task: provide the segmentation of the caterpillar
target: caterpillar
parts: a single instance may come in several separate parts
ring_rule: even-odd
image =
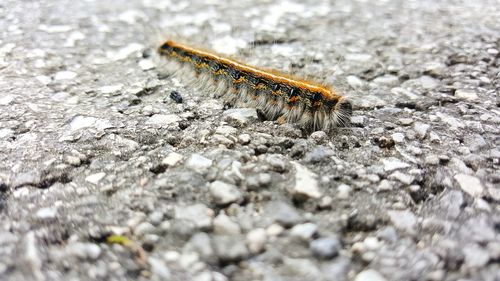
[[[296,123],[308,130],[318,130],[329,131],[336,127],[348,125],[352,111],[352,104],[342,96],[337,94],[331,89],[316,83],[298,79],[273,71],[268,71],[244,64],[229,58],[169,40],[160,45],[157,50],[161,58],[166,58],[168,63],[167,68],[177,70],[174,72],[186,76],[186,71],[193,74],[193,78],[202,85],[215,93],[216,97],[221,97],[229,104],[236,106],[256,108],[262,112],[266,118],[283,122]]]

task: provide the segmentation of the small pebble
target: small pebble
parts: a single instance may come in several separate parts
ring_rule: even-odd
[[[432,89],[436,88],[439,84],[439,80],[433,78],[429,76],[423,75],[425,76],[420,77],[420,81],[423,88],[426,89]]]
[[[70,80],[76,78],[77,74],[77,73],[70,71],[60,71],[56,73],[54,77],[55,80]]]
[[[211,184],[209,190],[215,204],[223,206],[232,203],[238,203],[243,201],[243,196],[236,186],[220,181],[216,181]]]
[[[277,224],[271,224],[266,230],[266,232],[267,236],[274,237],[275,237],[281,234],[284,230],[284,229],[281,225]]]
[[[357,274],[354,280],[355,281],[386,281],[386,280],[380,273],[373,269],[367,269]]]
[[[356,88],[362,87],[364,85],[364,81],[359,78],[358,77],[353,75],[350,75],[346,77],[347,81],[347,82],[351,87]]]
[[[98,173],[92,174],[85,178],[86,181],[91,183],[95,185],[97,185],[100,181],[102,179],[106,176],[106,173],[102,172]]]
[[[348,185],[344,184],[342,184],[338,186],[337,191],[337,198],[344,199],[348,199],[350,195],[350,193],[352,188]]]
[[[178,163],[183,159],[183,156],[181,154],[173,152],[171,152],[162,160],[162,164],[170,166],[174,166]]]
[[[472,101],[478,99],[478,96],[474,91],[470,90],[462,89],[457,89],[455,92],[455,97],[456,97],[462,100]]]
[[[183,101],[183,99],[180,93],[174,90],[175,91],[171,91],[170,96],[171,99],[177,103],[182,103]]]
[[[55,219],[58,213],[58,209],[55,207],[48,207],[40,209],[39,209],[36,214],[36,216],[40,219],[45,220]]]
[[[397,76],[391,75],[383,75],[385,76],[381,76],[374,79],[373,82],[377,84],[386,86],[393,85],[397,84],[399,80]]]
[[[188,220],[196,223],[196,226],[202,229],[206,229],[212,227],[212,222],[214,215],[214,211],[203,204],[199,203],[201,204],[197,204],[186,206],[179,206],[175,208],[175,219],[180,220]]]
[[[351,117],[351,124],[357,127],[364,127],[367,120],[368,119],[364,116],[355,116]]]
[[[328,135],[323,131],[314,131],[309,137],[318,143],[322,143],[326,140],[328,139]]]
[[[331,149],[322,145],[319,145],[305,155],[304,159],[306,162],[313,163],[317,163],[329,160],[331,156],[335,155],[334,151]]]
[[[98,245],[91,243],[75,242],[67,245],[65,249],[67,254],[76,256],[82,259],[86,259],[93,260],[97,259],[100,255],[101,253],[101,249]]]
[[[64,156],[64,162],[68,164],[76,167],[81,165],[81,159],[78,157],[69,155],[65,155],[67,156]]]
[[[209,262],[211,259],[213,263],[214,251],[210,242],[210,237],[207,233],[203,232],[198,232],[191,237],[189,241],[185,244],[183,248],[183,252],[194,252],[198,254],[202,260]]]
[[[430,127],[430,125],[418,122],[414,124],[414,130],[416,131],[418,139],[423,139],[425,138]]]
[[[399,181],[404,184],[409,185],[415,180],[415,177],[411,175],[406,174],[399,171],[396,171],[387,177],[390,179]]]
[[[327,237],[325,238],[320,238],[315,240],[311,242],[310,247],[311,250],[316,257],[324,259],[330,259],[338,255],[338,254],[341,249],[341,243],[339,239],[335,237]]]
[[[102,94],[111,94],[119,91],[122,90],[123,86],[123,84],[119,84],[115,85],[110,85],[101,87],[99,90]]]
[[[417,219],[414,214],[410,211],[406,210],[401,211],[397,210],[390,210],[389,212],[388,210],[389,217],[395,227],[408,233],[409,234],[413,235],[417,233]]]
[[[329,196],[323,196],[318,203],[318,207],[321,209],[327,209],[331,207],[333,202],[333,198]]]
[[[389,158],[383,158],[382,161],[384,168],[385,171],[388,172],[400,169],[402,169],[410,167],[410,165],[404,162],[403,162],[396,158],[391,157]]]
[[[2,97],[0,97],[0,105],[4,105],[3,106],[11,104],[15,99],[15,96],[11,95],[6,95]]]
[[[238,137],[239,142],[242,144],[246,144],[250,143],[251,139],[250,135],[248,134],[240,134]]]
[[[400,124],[404,126],[408,126],[412,124],[413,124],[414,120],[411,118],[399,118],[398,120]]]
[[[149,70],[155,68],[155,65],[153,61],[149,59],[143,59],[139,61],[139,67],[143,70]]]
[[[315,199],[320,198],[322,194],[319,189],[319,185],[316,174],[312,172],[304,166],[301,165],[296,162],[291,162],[294,166],[296,171],[295,176],[295,183],[292,189],[292,192],[295,199],[301,200],[311,198]]]
[[[318,227],[316,224],[310,223],[306,223],[302,224],[299,224],[294,226],[290,231],[290,236],[298,238],[304,241],[309,241],[316,234]]]
[[[274,171],[281,173],[285,172],[286,170],[286,164],[285,159],[282,155],[278,154],[268,154],[265,159],[266,159],[266,161]]]
[[[468,244],[464,246],[462,251],[463,251],[465,258],[465,265],[469,268],[483,268],[488,262],[490,258],[488,251],[488,250],[482,247],[475,243],[471,244]]]
[[[290,258],[286,257],[283,262],[283,269],[287,275],[294,276],[296,280],[321,280],[320,275],[320,271],[317,265],[312,261],[307,259],[295,258]]]
[[[300,215],[294,207],[286,203],[279,201],[273,201],[268,203],[266,207],[266,213],[273,218],[274,221],[285,227],[290,227],[302,221],[302,219]]]
[[[233,108],[225,111],[224,111],[223,115],[225,116],[225,120],[230,123],[236,125],[241,126],[253,123],[258,120],[258,117],[256,109],[252,108]]]
[[[158,127],[162,127],[171,124],[179,122],[181,119],[178,115],[174,114],[153,114],[146,122],[146,124],[151,125]]]
[[[228,235],[237,235],[241,233],[241,230],[239,225],[228,217],[224,212],[221,212],[213,221],[213,226],[214,232],[215,234]]]
[[[377,186],[378,191],[384,192],[385,191],[389,191],[393,189],[393,185],[392,182],[384,179],[379,183],[378,188]]]
[[[196,153],[191,155],[188,159],[185,164],[186,166],[194,171],[199,173],[202,174],[208,171],[208,170],[212,165],[212,160],[209,159],[199,154],[196,154]]]
[[[425,66],[425,73],[432,76],[437,77],[442,76],[444,72],[446,69],[446,65],[442,63],[438,62],[427,62]]]
[[[406,136],[402,133],[393,133],[391,136],[391,137],[395,143],[402,143],[404,141],[405,137]]]
[[[134,234],[138,236],[143,236],[146,234],[153,233],[155,230],[155,228],[151,223],[147,222],[142,222],[134,228]]]
[[[433,165],[438,165],[440,162],[440,160],[438,156],[436,155],[427,155],[424,160],[425,165],[426,164]]]
[[[151,257],[148,257],[148,262],[150,266],[151,272],[152,274],[161,280],[167,280],[171,278],[171,274],[169,269],[165,263],[165,262],[159,259]]]
[[[242,239],[238,236],[229,236],[217,235],[212,238],[212,243],[215,253],[221,262],[236,262],[241,260],[248,256],[249,254],[248,248],[246,247],[244,239]]]
[[[255,228],[257,229],[252,229],[246,236],[246,241],[249,251],[253,254],[259,253],[260,252],[264,249],[267,239],[267,237],[266,230],[261,228]]]
[[[465,174],[458,174],[454,176],[454,178],[458,183],[462,190],[471,196],[477,198],[482,196],[484,191],[484,188],[480,180],[476,177]]]

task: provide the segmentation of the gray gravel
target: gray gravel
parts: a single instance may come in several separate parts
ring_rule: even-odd
[[[0,5],[0,249],[0,280],[9,280],[355,280],[500,280],[500,94],[500,6],[497,0],[469,1],[255,1],[31,1],[3,0]],[[166,76],[150,51],[169,35],[184,38],[187,42],[233,56],[265,68],[278,69],[331,84],[354,103],[351,126],[331,132],[304,132],[294,125],[262,120],[255,109],[228,108],[204,91],[182,80]]]

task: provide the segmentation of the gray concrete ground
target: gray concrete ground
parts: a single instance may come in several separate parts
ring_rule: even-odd
[[[336,280],[500,280],[500,216],[499,129],[500,3],[494,0],[472,1],[234,1],[55,1],[2,0],[0,7],[0,280],[8,280]],[[241,58],[252,64],[314,77],[332,84],[355,103],[352,124],[328,135],[323,132],[305,133],[295,126],[259,120],[254,110],[224,108],[224,104],[181,80],[163,76],[147,50],[171,34],[183,37],[185,41]],[[177,104],[169,96],[173,89],[180,93],[184,102]]]

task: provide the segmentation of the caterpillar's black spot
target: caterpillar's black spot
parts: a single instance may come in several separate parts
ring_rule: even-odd
[[[293,98],[291,97],[299,96],[301,94],[301,90],[297,88],[290,88],[288,92],[287,91],[288,98]]]
[[[201,57],[200,60],[201,58],[201,62],[207,65],[210,65],[211,61],[210,59],[209,61],[209,59],[205,57]]]
[[[268,82],[266,80],[258,78],[258,82],[257,85],[263,85],[263,87],[267,89],[268,88],[269,88]]]
[[[258,82],[259,84],[259,79],[254,77],[250,75],[245,75],[245,80],[252,85],[257,86]]]
[[[170,51],[172,49],[170,45],[166,43],[160,46],[161,50]]]
[[[193,54],[186,54],[187,57],[191,59],[194,63],[198,64],[202,62],[202,59],[199,57]]]
[[[213,61],[209,63],[210,67],[212,71],[216,71],[220,70],[220,66],[215,62],[213,62]]]
[[[292,90],[292,88],[285,85],[281,85],[279,90],[286,95],[290,95],[289,94]]]
[[[325,103],[324,103],[327,108],[329,109],[333,109],[337,103],[339,101],[336,99],[333,99],[325,101]]]
[[[338,111],[343,113],[343,114],[347,116],[351,116],[352,114],[352,104],[348,101],[344,99],[342,99],[340,103],[337,106]]]
[[[260,90],[255,90],[254,92],[253,90],[253,95],[256,96],[258,96],[265,93],[264,91]]]
[[[347,126],[349,124],[351,115],[352,115],[352,104],[348,101],[344,99],[342,99],[336,106],[338,117],[338,121],[339,125],[343,126]]]
[[[219,64],[220,70],[226,73],[226,74],[228,73],[228,69],[232,69],[231,68],[224,64]]]
[[[172,51],[177,54],[177,55],[181,57],[185,57],[186,56],[185,52],[181,49],[177,47],[171,47],[171,51]]]
[[[274,83],[276,84],[271,84],[271,89],[274,91],[278,91],[280,88],[281,87],[280,84]]]
[[[322,97],[321,94],[322,93],[316,92],[314,93],[310,96],[310,100],[312,103],[320,101]]]
[[[230,76],[234,79],[236,80],[239,79],[240,75],[238,72],[239,71],[233,70],[235,69],[228,68],[226,71],[229,75]]]

